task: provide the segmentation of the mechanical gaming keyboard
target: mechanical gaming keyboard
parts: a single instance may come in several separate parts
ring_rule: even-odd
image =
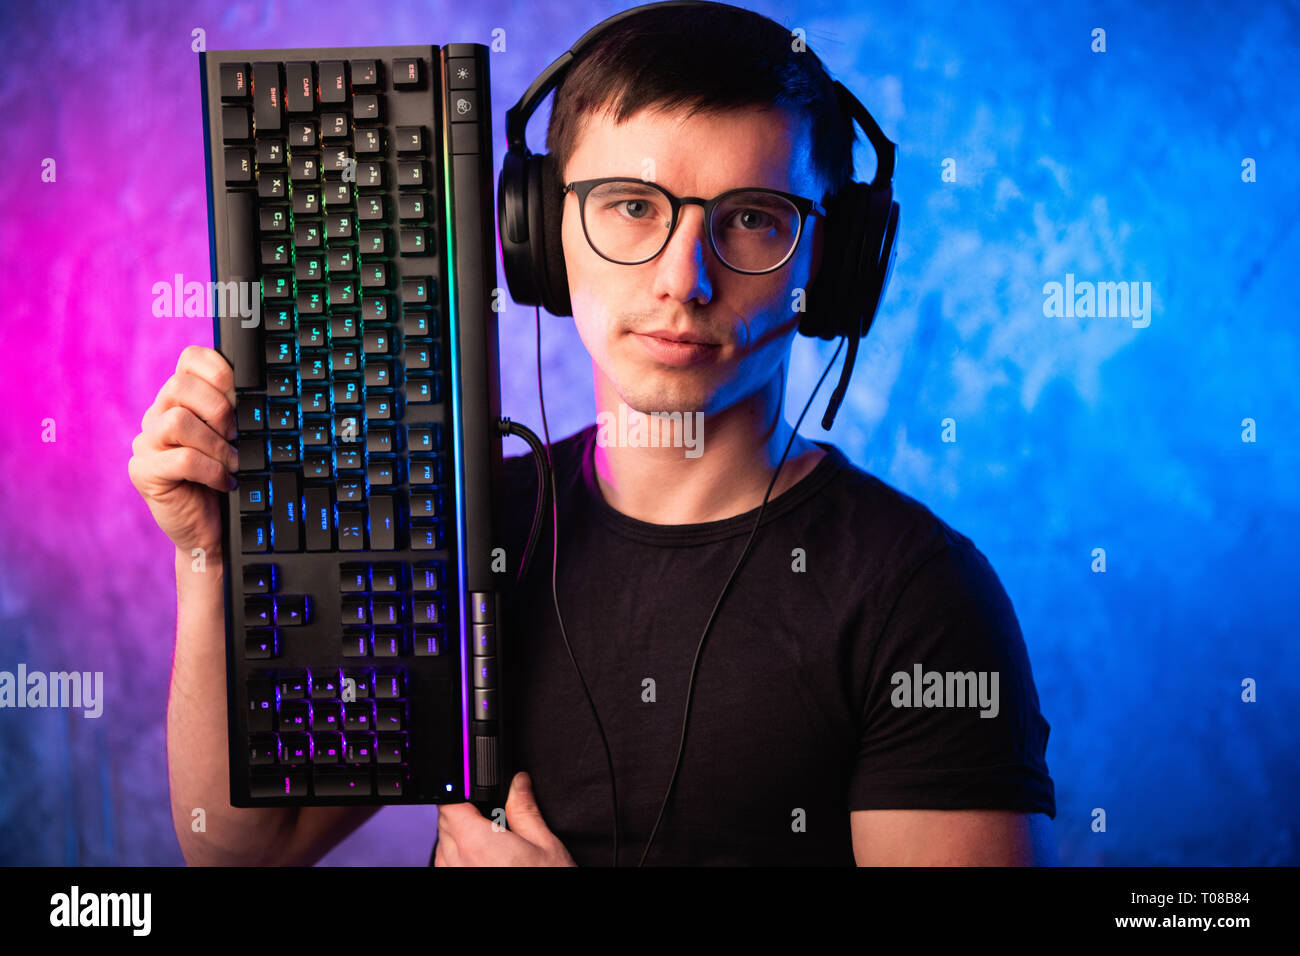
[[[217,346],[233,366],[237,398],[239,485],[223,502],[231,803],[234,807],[459,802],[502,806],[505,776],[498,599],[489,565],[501,478],[497,325],[491,305],[496,282],[487,47],[477,43],[442,46],[210,51],[200,55]],[[230,304],[241,288],[261,307],[256,319]]]

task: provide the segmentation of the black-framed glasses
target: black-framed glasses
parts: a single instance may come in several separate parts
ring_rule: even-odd
[[[808,215],[827,215],[823,205],[815,200],[772,189],[749,187],[728,190],[707,201],[701,197],[677,197],[656,183],[633,178],[611,177],[571,182],[564,187],[562,196],[573,190],[578,197],[583,231],[592,249],[605,260],[631,266],[652,260],[665,248],[676,227],[682,206],[690,204],[703,206],[707,236],[716,257],[731,270],[745,274],[764,274],[782,267],[796,251]]]

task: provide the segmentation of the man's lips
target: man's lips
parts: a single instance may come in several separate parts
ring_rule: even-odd
[[[636,333],[667,341],[686,344],[694,344],[716,346],[720,343],[712,341],[700,334],[687,331],[680,332],[664,329]]]

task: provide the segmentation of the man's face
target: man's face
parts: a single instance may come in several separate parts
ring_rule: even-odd
[[[795,310],[794,290],[809,287],[820,259],[822,217],[810,216],[794,255],[779,270],[763,275],[738,274],[720,263],[709,244],[701,205],[683,206],[670,241],[656,258],[638,265],[621,265],[599,257],[584,236],[576,194],[565,196],[562,235],[575,324],[593,360],[597,391],[610,403],[620,400],[639,412],[715,412],[748,397],[780,375],[802,313]],[[562,182],[617,176],[652,180],[675,195],[708,198],[737,187],[764,187],[821,200],[823,190],[810,162],[805,121],[784,109],[749,109],[685,117],[685,110],[669,113],[642,111],[617,126],[607,114],[589,115]],[[658,330],[711,344],[701,348],[668,344],[649,334]]]

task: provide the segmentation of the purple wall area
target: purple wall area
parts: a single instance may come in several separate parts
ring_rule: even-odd
[[[1298,863],[1294,745],[1300,664],[1295,642],[1297,349],[1290,265],[1300,254],[1295,59],[1300,19],[1294,4],[1263,3],[1241,20],[1210,4],[1081,4],[1050,11],[1013,3],[844,7],[803,1],[753,7],[795,28],[900,144],[897,192],[903,207],[902,242],[890,293],[830,439],[863,467],[926,503],[987,553],[1018,610],[1052,735],[1047,758],[1056,783],[1061,860],[1080,865]],[[492,57],[494,135],[499,169],[505,112],[536,74],[619,3],[277,3],[72,3],[0,11],[0,100],[6,131],[0,193],[0,268],[8,295],[0,326],[7,385],[0,444],[0,669],[103,671],[104,714],[96,720],[71,710],[0,710],[0,864],[168,864],[182,862],[169,814],[164,729],[175,614],[172,551],[126,476],[141,416],[187,343],[212,344],[210,320],[152,316],[154,282],[209,277],[198,67],[190,31],[205,28],[208,49],[481,41],[503,28],[507,47]],[[589,359],[570,321],[543,315],[547,409],[553,439],[593,420]],[[1044,316],[1042,286],[1072,273],[1081,279],[1152,282],[1155,305],[1150,326]],[[325,859],[332,864],[425,863],[436,827],[433,807],[386,809]],[[538,430],[532,310],[512,305],[501,315],[504,413]],[[793,421],[834,346],[796,345],[788,417]],[[816,439],[829,383],[802,430]],[[1240,702],[1242,679],[1259,681],[1258,704]],[[542,148],[546,109],[530,127],[530,146]],[[1107,53],[1089,51],[1093,27],[1107,29]],[[1107,574],[1090,572],[1093,548],[1107,549]],[[1243,157],[1257,161],[1258,182],[1242,182]],[[941,441],[943,418],[956,419],[958,442]],[[1107,833],[1089,828],[1096,807],[1107,809]],[[1240,440],[1245,417],[1256,419],[1258,441]],[[957,159],[957,182],[940,178],[947,157]],[[55,182],[41,181],[46,157],[56,162]]]

